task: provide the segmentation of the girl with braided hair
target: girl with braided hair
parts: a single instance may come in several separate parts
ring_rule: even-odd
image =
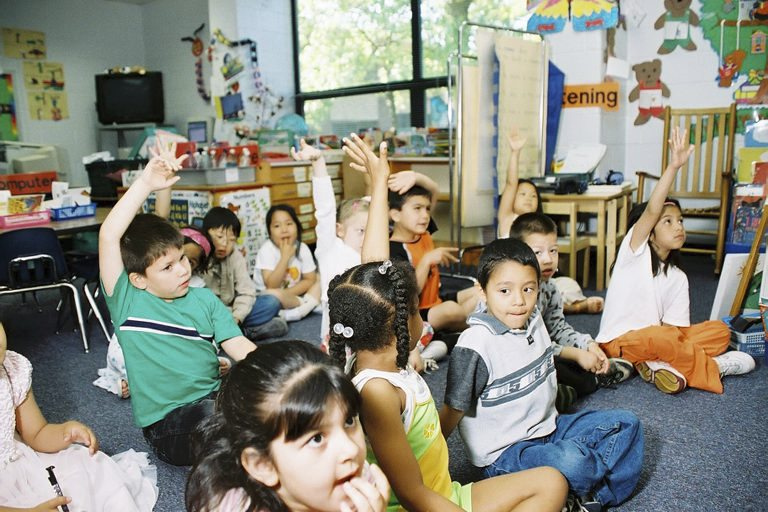
[[[409,354],[421,334],[423,324],[418,310],[419,292],[411,266],[388,261],[360,264],[335,277],[329,285],[330,353],[336,363],[345,367],[362,397],[361,420],[369,440],[368,461],[379,465],[389,480],[393,490],[387,510],[494,511],[559,511],[565,500],[568,485],[560,473],[548,466],[502,476],[463,486],[450,480],[447,443],[441,432],[438,413],[431,392],[422,377],[407,364]],[[347,348],[351,351],[352,356],[347,363]]]

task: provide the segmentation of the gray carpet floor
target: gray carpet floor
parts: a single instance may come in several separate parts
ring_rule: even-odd
[[[577,408],[603,409],[622,408],[632,410],[641,418],[645,431],[646,451],[641,481],[633,497],[615,511],[768,511],[768,372],[761,358],[757,370],[748,375],[725,378],[725,394],[718,395],[690,389],[677,396],[665,395],[636,377],[613,389],[602,389],[577,404]],[[141,451],[150,451],[140,431],[133,423],[129,403],[92,385],[97,369],[105,365],[107,343],[94,320],[90,324],[91,353],[84,354],[78,333],[71,331],[71,322],[62,334],[55,334],[56,293],[41,295],[42,313],[32,303],[22,304],[19,295],[0,297],[0,317],[9,336],[9,348],[27,356],[34,366],[33,391],[48,421],[80,420],[90,425],[99,437],[103,451],[112,454],[131,448]],[[708,318],[717,283],[709,257],[685,255],[686,267],[691,283],[692,321],[697,322]],[[170,466],[150,457],[158,467],[160,494],[155,510],[159,512],[183,511],[184,486],[188,468]],[[450,468],[454,479],[464,482],[478,478],[478,471],[468,463],[460,437],[455,433],[448,441],[451,452]],[[290,337],[318,343],[320,315],[313,315],[291,325]],[[444,360],[439,370],[425,377],[439,406],[442,400],[448,362]],[[567,318],[576,329],[596,335],[600,315],[574,315]]]

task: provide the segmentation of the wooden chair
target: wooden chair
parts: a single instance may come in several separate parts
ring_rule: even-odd
[[[556,217],[564,217],[563,221],[567,221],[568,230],[567,234],[563,232],[559,232],[558,241],[558,251],[562,254],[568,254],[569,258],[569,267],[568,274],[572,279],[577,279],[577,263],[579,251],[584,251],[583,262],[582,287],[587,288],[589,280],[590,254],[590,240],[588,236],[583,236],[578,234],[578,205],[574,202],[558,202],[548,201],[542,203],[543,213],[549,216]]]
[[[681,168],[670,192],[669,196],[686,202],[681,204],[683,215],[686,219],[695,218],[710,219],[716,223],[715,229],[686,229],[688,234],[701,234],[713,236],[715,240],[714,248],[684,247],[682,251],[715,254],[715,273],[719,275],[723,262],[728,213],[728,199],[732,181],[734,148],[736,121],[736,106],[734,102],[729,107],[692,109],[673,109],[669,107],[665,108],[662,162],[662,169],[666,168],[669,158],[669,139],[672,127],[677,126],[688,130],[695,150],[689,161]],[[643,171],[638,171],[638,202],[643,202],[645,195],[645,179],[659,180],[659,177]],[[691,200],[699,200],[691,204]]]

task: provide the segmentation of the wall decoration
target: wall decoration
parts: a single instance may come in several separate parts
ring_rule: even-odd
[[[23,66],[24,83],[27,89],[36,89],[62,91],[65,84],[63,67],[61,63],[40,61],[24,61]]]
[[[57,121],[69,118],[68,105],[66,92],[62,91],[50,91],[38,90],[36,91],[27,91],[27,97],[28,101],[30,118],[33,120],[46,120]]]
[[[269,237],[266,227],[266,214],[271,205],[269,192],[269,188],[260,188],[222,193],[218,194],[218,204],[234,212],[240,221],[243,228],[240,237],[237,241],[237,248],[245,256],[250,275],[255,267],[256,254],[259,248]]]
[[[661,69],[662,65],[660,59],[655,59],[652,61],[641,62],[631,66],[638,83],[630,92],[628,98],[630,102],[638,101],[639,112],[634,122],[634,125],[641,125],[646,123],[651,117],[662,118],[664,110],[664,103],[663,98],[669,98],[671,93],[668,87],[661,80]]]
[[[45,34],[42,32],[28,30],[9,28],[3,28],[2,33],[4,52],[5,56],[11,58],[36,60],[46,58],[46,53]]]
[[[199,36],[199,33],[204,29],[205,24],[203,23],[194,31],[192,36],[183,37],[180,41],[187,41],[192,43],[192,53],[195,58],[195,74],[198,93],[203,100],[210,103],[211,95],[205,88],[205,84],[203,74],[203,61],[202,56],[204,49],[202,40]],[[211,55],[208,51],[208,60],[211,61]]]
[[[617,26],[619,19],[619,9],[615,0],[544,0],[534,7],[533,12],[528,21],[527,27],[529,31],[544,34],[555,33],[563,30],[567,21],[571,21],[575,31],[586,31],[606,29]]]
[[[9,73],[0,74],[0,140],[6,140],[15,141],[19,140],[14,97],[13,79]]]
[[[601,82],[603,83],[592,84],[564,85],[562,108],[574,108],[599,107],[606,111],[619,111],[619,105],[618,99],[619,95],[619,84],[616,82]]]
[[[654,28],[658,30],[663,28],[664,41],[657,51],[660,54],[668,54],[675,50],[678,46],[686,50],[692,51],[698,48],[691,38],[691,26],[697,26],[701,23],[698,16],[690,7],[693,0],[665,0],[664,4],[666,11],[658,18],[654,24]]]
[[[737,49],[724,57],[723,62],[718,71],[719,80],[718,83],[719,87],[730,87],[734,79],[738,78],[741,69],[745,58],[746,58],[746,51],[739,49]]]

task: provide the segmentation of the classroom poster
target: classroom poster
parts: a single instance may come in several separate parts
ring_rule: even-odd
[[[36,89],[60,91],[64,89],[64,74],[63,65],[57,62],[41,61],[25,61],[23,64],[24,83],[28,90]]]
[[[169,219],[173,224],[180,228],[188,226],[193,226],[200,227],[202,224],[202,220],[212,206],[212,193],[205,191],[183,190],[172,190],[171,195],[171,207]],[[144,203],[142,209],[143,213],[153,213],[155,210],[155,195],[153,192]]]
[[[254,270],[257,251],[268,238],[268,232],[266,226],[266,214],[271,204],[269,187],[255,189],[243,190],[218,194],[218,205],[234,212],[240,221],[242,228],[241,235],[237,242],[237,249],[241,251],[246,259],[249,275]]]
[[[19,140],[14,97],[14,92],[12,76],[8,73],[4,74],[0,74],[0,140],[15,141]]]
[[[69,118],[67,98],[66,92],[62,91],[48,91],[38,90],[36,91],[27,91],[27,97],[28,101],[30,118],[33,120],[40,120],[57,121]]]
[[[21,59],[41,60],[46,58],[47,51],[45,41],[45,34],[42,32],[28,30],[9,28],[2,28],[2,34],[4,53],[5,57]]]

